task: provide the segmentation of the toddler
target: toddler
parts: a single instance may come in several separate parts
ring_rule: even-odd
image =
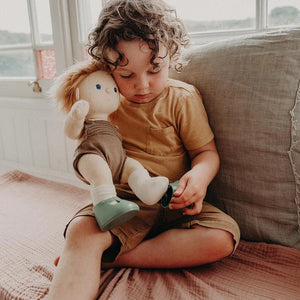
[[[100,280],[100,268],[123,266],[145,268],[176,268],[191,267],[216,261],[232,254],[239,243],[239,228],[233,219],[208,203],[203,201],[209,184],[218,172],[219,166],[219,158],[200,94],[193,86],[169,78],[170,66],[180,71],[185,62],[181,60],[181,50],[189,44],[189,39],[182,23],[171,8],[160,0],[113,0],[107,2],[100,14],[97,26],[89,36],[89,54],[108,71],[112,74],[119,88],[122,98],[119,109],[110,116],[110,121],[119,127],[127,154],[140,162],[152,176],[166,176],[171,182],[180,180],[168,209],[158,204],[148,206],[137,199],[126,184],[117,185],[118,196],[136,203],[141,207],[136,217],[122,225],[109,231],[104,232],[99,229],[94,217],[92,205],[86,206],[75,215],[66,227],[65,234],[66,242],[50,290],[49,299],[96,299]]]

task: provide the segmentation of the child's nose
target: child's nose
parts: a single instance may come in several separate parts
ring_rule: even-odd
[[[142,76],[143,77],[138,78],[136,82],[136,89],[140,89],[141,90],[147,88],[149,85],[148,79],[146,77]]]

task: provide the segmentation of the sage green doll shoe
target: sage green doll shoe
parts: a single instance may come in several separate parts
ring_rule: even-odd
[[[172,198],[178,186],[179,182],[179,180],[169,184],[167,190],[158,203],[160,203],[163,208],[168,208],[170,204]],[[194,204],[192,204],[187,207],[189,208],[193,208]]]
[[[179,181],[175,181],[175,182],[169,184],[168,188],[166,192],[162,197],[158,203],[160,203],[163,208],[168,208],[174,193],[176,190],[178,186]]]
[[[95,214],[96,219],[99,226],[102,231],[107,231],[111,229],[119,226],[126,222],[132,218],[137,214],[139,210],[139,206],[132,202],[124,200],[116,196],[105,200],[100,201],[99,203],[95,205],[93,209]]]

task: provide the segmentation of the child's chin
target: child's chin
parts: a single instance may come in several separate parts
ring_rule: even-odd
[[[153,101],[156,97],[151,96],[147,94],[148,95],[136,95],[130,99],[128,100],[135,103],[141,103],[139,104],[146,103]]]

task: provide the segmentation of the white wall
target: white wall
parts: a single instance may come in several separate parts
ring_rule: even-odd
[[[57,181],[65,182],[86,188],[87,186],[75,177],[72,166],[73,153],[76,142],[65,137],[63,133],[63,117],[49,100],[37,98],[33,99],[19,98],[0,97],[0,172],[16,169],[41,177]]]

